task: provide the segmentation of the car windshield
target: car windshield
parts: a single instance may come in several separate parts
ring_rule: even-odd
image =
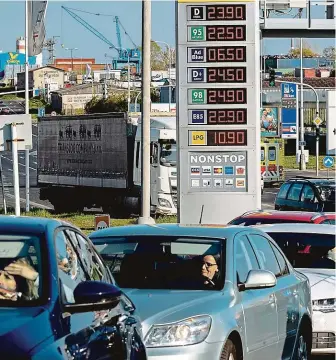
[[[282,219],[270,218],[272,217],[266,218],[254,218],[256,217],[250,218],[246,218],[243,217],[233,220],[228,224],[233,225],[237,225],[248,226],[266,224],[285,223],[295,223],[302,222],[302,221],[296,220]],[[310,222],[308,221],[303,221],[305,222]]]
[[[285,233],[270,232],[269,234],[277,243],[281,248],[292,265],[297,268],[318,268],[335,269],[335,257],[336,253],[335,244],[335,236],[330,234],[306,233],[295,233],[283,232]]]
[[[42,282],[40,278],[41,266],[40,240],[37,236],[14,234],[0,234],[0,307],[7,306],[26,306],[30,304],[33,306],[33,302],[38,299],[41,292],[41,286]]]
[[[157,289],[218,290],[223,288],[224,280],[224,240],[219,240],[191,238],[183,238],[168,236],[161,237],[153,236],[129,236],[129,237],[101,239],[93,239],[94,243],[113,275],[120,288]]]
[[[177,151],[176,142],[166,141],[164,141],[160,143],[160,164],[164,166],[176,166],[177,160]]]

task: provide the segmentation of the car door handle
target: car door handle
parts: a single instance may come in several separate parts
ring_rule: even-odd
[[[269,304],[273,306],[275,305],[275,298],[274,294],[271,294],[269,297]]]
[[[294,290],[292,294],[296,299],[298,296],[298,290]]]

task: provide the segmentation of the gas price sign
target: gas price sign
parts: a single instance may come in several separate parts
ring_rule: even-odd
[[[179,202],[178,216],[181,223],[193,224],[201,222],[226,223],[234,217],[250,209],[261,208],[260,183],[260,151],[259,106],[260,93],[259,82],[259,14],[258,3],[254,1],[221,1],[179,0],[176,6],[177,18],[177,41],[178,85],[177,128],[179,132],[178,174],[179,178],[178,198]]]

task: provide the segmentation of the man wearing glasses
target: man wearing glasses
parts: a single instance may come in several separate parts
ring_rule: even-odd
[[[206,287],[212,288],[216,286],[216,281],[218,277],[219,273],[219,271],[217,263],[215,257],[212,255],[207,255],[203,257],[202,261],[202,265],[201,272],[202,278]]]

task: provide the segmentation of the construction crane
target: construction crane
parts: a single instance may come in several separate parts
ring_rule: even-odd
[[[72,10],[79,11],[95,15],[101,15],[76,9],[72,9],[62,6],[61,6],[68,14],[96,36],[108,45],[111,49],[115,49],[118,53],[118,58],[113,61],[113,67],[118,69],[118,65],[123,64],[123,65],[128,62],[128,56],[130,62],[135,64],[137,69],[138,74],[140,71],[140,52],[136,45],[132,40],[127,32],[120,22],[119,17],[114,15],[114,20],[116,24],[116,31],[118,43],[118,48],[108,39],[100,32],[74,12]],[[124,49],[122,46],[120,28],[121,26],[125,33],[131,41],[135,48],[133,49]]]

